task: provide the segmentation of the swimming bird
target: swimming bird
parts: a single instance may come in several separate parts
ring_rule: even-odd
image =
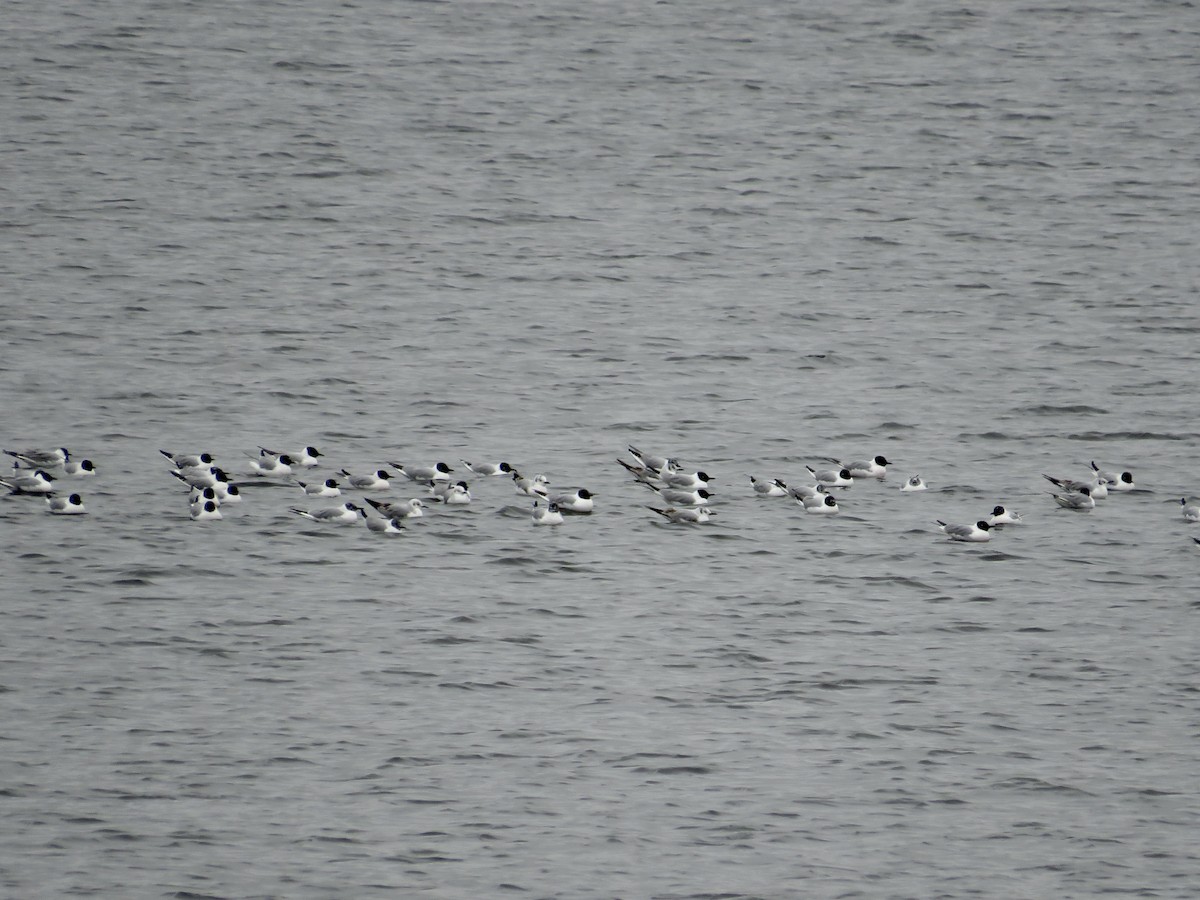
[[[1200,506],[1193,502],[1189,503],[1188,498],[1185,497],[1180,500],[1183,519],[1189,523],[1200,522]]]
[[[549,497],[550,502],[556,506],[564,513],[586,514],[592,512],[594,508],[593,498],[596,496],[584,487],[573,491],[555,494]]]
[[[665,473],[659,478],[659,482],[669,488],[694,490],[700,488],[708,488],[713,478],[703,471],[688,473],[677,471],[670,471]]]
[[[297,482],[307,497],[328,497],[339,496],[341,493],[339,484],[334,478],[327,478],[323,482],[317,483],[309,483],[298,481]]]
[[[213,487],[193,488],[189,494],[189,506],[203,506],[204,503],[210,500],[216,502],[219,506],[221,501],[214,486]]]
[[[749,475],[753,490],[758,497],[779,497],[788,496],[788,486],[782,480],[775,478],[768,480],[761,480],[752,475]]]
[[[77,515],[87,513],[79,493],[73,493],[66,498],[52,497],[46,497],[49,513],[57,515]]]
[[[216,494],[216,499],[223,504],[231,504],[241,502],[242,498],[237,485],[231,484],[226,481],[217,480],[211,487]]]
[[[360,516],[366,519],[366,510],[351,502],[347,502],[339,506],[318,508],[313,510],[306,510],[294,507],[289,508],[292,512],[304,518],[325,524],[352,524],[357,522]]]
[[[7,454],[35,469],[59,467],[69,460],[69,451],[65,448],[42,449],[34,448],[19,451],[3,450]]]
[[[644,453],[630,444],[627,449],[637,462],[640,467],[659,473],[666,469],[673,469],[678,467],[678,461],[673,458]]]
[[[259,449],[262,456],[278,458],[288,456],[291,460],[290,465],[294,467],[303,467],[307,468],[316,466],[320,464],[319,458],[324,455],[313,446],[307,446],[299,450],[278,452],[260,446]]]
[[[822,497],[828,494],[823,484],[818,483],[812,486],[806,485],[793,485],[788,488],[788,493],[792,498],[801,503],[814,497]]]
[[[506,462],[502,461],[497,463],[479,463],[473,464],[465,460],[460,460],[466,469],[476,475],[483,476],[489,476],[510,475],[514,470],[512,466]]]
[[[839,468],[848,470],[851,478],[871,478],[882,479],[886,477],[889,461],[881,455],[876,455],[870,460],[859,460],[844,462],[831,458],[826,458],[826,461],[835,463]]]
[[[541,496],[545,497],[548,493],[548,488],[550,481],[546,476],[540,473],[531,477],[522,476],[519,472],[514,471],[511,476],[518,494],[523,494],[529,496]]]
[[[1014,510],[1008,509],[1002,505],[996,505],[986,520],[990,526],[1023,524],[1023,520],[1019,513]]]
[[[903,492],[917,492],[927,490],[927,486],[923,479],[918,475],[913,475],[902,484],[900,490]]]
[[[648,484],[659,484],[662,472],[639,464],[631,464],[622,459],[618,458],[617,462],[631,474],[637,482]],[[668,468],[668,472],[673,471]]]
[[[553,502],[549,502],[546,507],[542,507],[536,499],[532,506],[532,524],[536,526],[542,526],[559,525],[563,523],[564,517],[558,506]]]
[[[62,467],[64,474],[73,477],[87,477],[95,475],[97,471],[95,466],[89,458],[77,461],[71,460],[63,463]]]
[[[213,465],[203,468],[198,467],[194,468],[178,469],[170,470],[173,476],[183,481],[192,487],[200,488],[213,486],[220,482],[228,483],[228,476],[220,467]]]
[[[29,474],[22,472],[15,472],[10,478],[0,478],[0,485],[8,487],[12,494],[44,495],[53,493],[55,489],[54,483],[55,479],[40,468]]]
[[[408,480],[428,485],[438,482],[448,482],[453,469],[443,462],[438,462],[434,465],[429,467],[418,466],[414,467],[395,462],[389,460],[389,464]]]
[[[1090,466],[1100,480],[1104,482],[1108,490],[1120,492],[1129,491],[1135,488],[1134,480],[1131,472],[1126,471],[1119,473],[1101,471],[1095,461],[1091,461]]]
[[[377,470],[373,473],[353,475],[344,468],[338,473],[345,478],[348,486],[357,490],[370,491],[378,491],[387,490],[390,485],[391,474],[384,469]]]
[[[821,470],[817,471],[807,465],[805,467],[816,481],[823,484],[827,487],[847,487],[853,484],[853,477],[847,468]]]
[[[364,501],[382,514],[391,518],[411,518],[422,517],[425,506],[421,500],[417,498],[400,501],[381,501],[366,497]]]
[[[646,486],[657,494],[668,504],[675,507],[684,507],[705,506],[709,504],[713,494],[703,488],[692,490],[669,488],[648,484]]]
[[[250,460],[249,464],[252,474],[262,477],[283,477],[290,476],[293,471],[293,458],[286,454],[282,454],[278,456],[260,456],[259,458]]]
[[[388,534],[398,534],[403,530],[403,526],[400,520],[394,517],[390,518],[382,518],[366,517],[366,524],[369,530],[375,533]]]
[[[1093,501],[1105,499],[1108,493],[1105,481],[1095,472],[1093,478],[1087,482],[1063,478],[1059,478],[1043,474],[1044,478],[1067,492],[1074,492],[1086,487]]]
[[[711,518],[716,516],[715,512],[705,506],[685,509],[669,507],[665,509],[661,509],[654,507],[646,507],[674,524],[702,524],[708,522]]]
[[[196,454],[174,454],[165,450],[158,451],[170,461],[176,469],[185,469],[211,466],[215,461],[213,455],[207,452]]]
[[[1064,495],[1052,494],[1054,500],[1061,508],[1077,511],[1085,511],[1094,509],[1096,504],[1089,487],[1082,486]]]
[[[430,488],[437,500],[447,505],[464,505],[472,502],[472,497],[468,485],[464,480],[451,484],[435,484]]]
[[[836,515],[840,513],[840,509],[834,496],[827,494],[806,499],[801,502],[806,513],[830,515]]]
[[[201,521],[218,520],[223,518],[218,505],[215,501],[209,500],[204,503],[203,506],[192,506],[189,510],[189,514],[192,520],[197,521]]]
[[[985,542],[991,539],[989,531],[991,527],[988,522],[981,520],[972,525],[968,524],[949,524],[941,520],[936,520],[940,530],[949,536],[952,540],[970,542]]]

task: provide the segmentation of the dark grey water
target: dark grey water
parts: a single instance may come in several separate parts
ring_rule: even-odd
[[[1200,895],[1196,547],[1177,499],[1197,492],[1199,19],[1190,3],[987,4],[399,3],[9,3],[0,44],[4,447],[65,445],[102,471],[80,487],[90,515],[52,518],[38,499],[1,497],[0,709],[4,896],[399,897],[1194,897]],[[194,524],[157,450],[209,450],[243,473],[256,446],[311,444],[328,454],[316,477],[398,461],[501,459],[600,494],[596,514],[537,530],[508,482],[474,480],[470,507],[434,510],[395,538],[304,523],[297,489],[256,485],[221,522]],[[615,459],[630,441],[716,474],[719,518],[701,530],[661,525]],[[837,520],[752,496],[746,474],[804,481],[806,463],[880,453],[895,461],[891,478],[847,490]],[[1140,488],[1083,515],[1057,510],[1039,473],[1083,476],[1090,461],[1133,471]],[[1025,514],[986,546],[950,544],[932,520],[973,521],[1000,501]],[[925,495],[896,490],[914,472],[932,485]]]

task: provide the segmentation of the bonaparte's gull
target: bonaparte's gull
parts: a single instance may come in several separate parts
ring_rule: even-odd
[[[445,505],[464,505],[472,502],[472,497],[468,485],[464,480],[451,484],[435,485],[431,487],[431,491],[435,492],[435,496]]]
[[[87,513],[79,493],[73,493],[66,498],[54,497],[46,497],[49,513],[57,515],[77,515]]]
[[[763,479],[761,480],[750,474],[749,477],[755,494],[760,497],[779,497],[788,496],[788,486],[782,480],[775,478],[769,480]]]
[[[1133,490],[1135,486],[1131,472],[1126,471],[1118,473],[1101,471],[1094,460],[1090,462],[1091,467],[1101,481],[1105,483],[1108,490],[1120,492]]]
[[[77,461],[68,461],[63,463],[63,471],[66,475],[74,477],[87,477],[95,475],[97,470],[93,462],[89,458]]]
[[[398,518],[382,518],[366,517],[366,524],[369,530],[376,533],[389,534],[400,534],[404,527]]]
[[[200,467],[171,470],[171,474],[193,487],[201,488],[213,486],[219,482],[228,482],[228,476],[221,468],[214,465],[202,468]]]
[[[352,524],[357,522],[360,516],[366,519],[366,510],[351,502],[347,502],[339,506],[318,508],[313,510],[306,510],[294,507],[290,508],[293,513],[310,520],[326,524]]]
[[[201,521],[217,520],[223,518],[218,505],[214,500],[207,500],[202,506],[198,505],[191,506],[189,510],[189,514],[192,520]]]
[[[801,501],[806,513],[830,515],[836,515],[840,513],[840,509],[835,498],[831,495],[818,495]]]
[[[828,457],[827,461],[835,463],[839,468],[848,470],[852,478],[870,478],[883,479],[887,473],[888,460],[881,455],[876,455],[870,460],[856,460],[848,462],[844,462]]]
[[[1086,482],[1063,478],[1059,478],[1043,474],[1044,478],[1069,493],[1073,493],[1087,487],[1089,494],[1093,501],[1107,498],[1108,491],[1104,480],[1096,473],[1091,480]]]
[[[19,451],[5,450],[6,454],[36,469],[57,467],[62,465],[69,460],[69,451],[65,448],[42,449],[34,448]]]
[[[659,480],[662,485],[670,488],[694,490],[700,488],[707,488],[714,479],[703,471],[688,473],[677,471],[671,471],[662,475]]]
[[[1094,509],[1096,504],[1089,487],[1084,485],[1064,495],[1052,494],[1054,500],[1061,508],[1077,511],[1084,511]]]
[[[174,466],[179,469],[206,467],[211,466],[215,461],[213,455],[207,452],[196,454],[174,454],[165,450],[159,450],[161,454],[171,461]]]
[[[460,460],[466,469],[476,475],[483,476],[488,476],[511,475],[515,469],[506,462],[502,461],[497,463],[477,463],[473,464],[465,460]]]
[[[704,506],[708,505],[713,495],[703,487],[692,491],[681,489],[668,488],[651,485],[646,485],[656,493],[668,504],[675,507],[683,507]]]
[[[448,482],[450,475],[453,471],[445,462],[438,462],[431,467],[409,466],[395,462],[389,462],[399,473],[411,481],[429,485],[439,482]]]
[[[422,517],[425,506],[421,500],[417,498],[400,501],[380,501],[367,497],[365,501],[382,514],[391,518],[409,518]]]
[[[219,506],[221,501],[214,486],[204,488],[192,488],[189,495],[189,505],[197,505],[202,506],[207,501],[211,500],[216,502]]]
[[[629,472],[637,481],[647,484],[659,484],[662,472],[639,464],[637,465],[629,463],[622,459],[618,458],[617,462]]]
[[[511,476],[518,493],[530,496],[546,496],[548,492],[549,479],[541,473],[531,477],[523,476],[515,470]]]
[[[259,458],[250,460],[249,465],[252,474],[263,477],[283,477],[290,476],[293,471],[293,458],[286,454],[276,456],[260,456]]]
[[[534,500],[532,510],[532,524],[538,526],[561,525],[564,520],[563,514],[554,502],[549,502],[546,507],[542,507],[539,502]]]
[[[986,518],[990,526],[1023,524],[1023,520],[1020,515],[1014,510],[1008,509],[1002,505],[995,505],[991,514]]]
[[[806,485],[793,485],[788,488],[788,494],[800,503],[815,497],[825,497],[827,494],[824,484],[818,483],[812,486]]]
[[[936,520],[940,530],[949,536],[952,540],[970,542],[984,542],[989,541],[991,537],[989,531],[991,527],[988,522],[981,520],[973,524],[949,524],[941,520]]]
[[[576,513],[591,513],[595,507],[593,499],[595,495],[585,488],[580,488],[576,490],[557,494],[549,497],[550,501],[563,512]]]
[[[241,502],[242,497],[237,486],[224,481],[218,481],[210,487],[215,491],[217,500],[221,503],[236,503]]]
[[[311,445],[298,450],[277,452],[260,446],[261,455],[276,458],[287,456],[291,459],[290,466],[295,467],[313,467],[319,465],[319,458],[324,455]]]
[[[902,484],[900,490],[904,492],[917,492],[927,490],[927,486],[923,479],[918,475],[913,475]]]
[[[16,494],[44,495],[53,493],[55,489],[54,483],[55,479],[39,468],[28,474],[23,472],[15,473],[9,478],[0,478],[0,484],[9,488],[11,493]]]
[[[818,471],[806,465],[806,467],[816,482],[823,484],[827,487],[847,487],[853,484],[853,477],[848,468],[822,470]]]
[[[629,452],[635,459],[642,468],[651,470],[654,472],[661,472],[664,468],[671,469],[678,467],[678,462],[673,458],[644,453],[635,447],[631,445],[627,447]]]
[[[352,488],[365,491],[383,491],[389,488],[391,474],[384,469],[380,469],[372,473],[366,474],[353,475],[344,468],[339,472],[346,480],[347,485]]]
[[[334,478],[327,478],[323,482],[317,483],[309,483],[298,481],[297,483],[303,490],[307,497],[328,497],[339,496],[341,493],[339,484]]]
[[[1195,501],[1189,502],[1188,498],[1185,497],[1180,500],[1183,519],[1189,523],[1200,522],[1200,506]]]
[[[711,518],[716,516],[715,512],[705,506],[690,508],[676,508],[670,507],[663,509],[652,507],[646,507],[674,524],[702,524],[708,522]]]

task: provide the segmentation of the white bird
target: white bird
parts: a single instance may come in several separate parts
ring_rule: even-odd
[[[518,494],[523,494],[529,496],[540,496],[545,497],[548,493],[548,488],[550,481],[543,473],[530,477],[523,476],[515,470],[511,475]]]
[[[900,490],[903,492],[917,492],[927,490],[927,485],[919,475],[914,475],[905,481],[901,486]]]
[[[705,506],[709,504],[713,494],[703,488],[692,490],[666,488],[648,484],[647,486],[661,497],[663,501],[674,507],[686,507]]]
[[[538,526],[561,525],[564,520],[563,514],[554,502],[549,502],[546,507],[542,507],[536,499],[533,503],[532,514],[532,524]]]
[[[219,482],[228,482],[228,476],[221,468],[214,465],[202,468],[198,467],[194,468],[176,469],[170,471],[173,476],[183,481],[192,487],[200,488],[213,486]]]
[[[366,524],[369,530],[375,533],[388,534],[398,534],[403,530],[403,526],[400,520],[394,517],[390,518],[382,518],[366,517]]]
[[[753,490],[758,497],[779,497],[788,496],[788,486],[782,480],[775,478],[768,480],[761,480],[752,475],[749,475]]]
[[[806,467],[816,482],[823,484],[827,487],[847,487],[853,484],[853,477],[847,468],[821,470],[817,471],[806,465]]]
[[[801,501],[806,513],[832,515],[836,515],[840,513],[840,509],[835,498],[830,494],[806,499]]]
[[[87,513],[79,493],[73,493],[66,498],[46,497],[49,513],[57,515],[77,515]]]
[[[630,444],[627,449],[642,468],[651,470],[659,474],[665,469],[674,469],[678,467],[678,461],[671,457],[665,457],[644,453]]]
[[[382,514],[391,518],[411,518],[422,517],[425,506],[421,500],[417,498],[401,501],[379,501],[369,497],[364,498],[366,502]]]
[[[0,478],[0,485],[8,487],[12,494],[44,495],[53,493],[55,489],[54,483],[55,479],[39,468],[31,474],[16,472],[9,478]]]
[[[1092,501],[1105,499],[1108,493],[1106,484],[1097,472],[1090,481],[1080,481],[1063,478],[1059,478],[1043,474],[1044,478],[1065,491],[1072,493],[1078,491],[1083,488],[1087,488]]]
[[[1180,500],[1183,519],[1189,523],[1200,522],[1200,506],[1193,502],[1189,503],[1188,498],[1185,497]]]
[[[202,507],[198,505],[190,507],[189,513],[192,520],[197,521],[202,521],[217,520],[223,518],[218,505],[215,501],[210,500],[205,502]]]
[[[672,488],[693,490],[708,487],[713,478],[703,471],[699,471],[692,473],[687,473],[676,471],[671,471],[662,475],[659,480],[662,485]]]
[[[341,469],[339,474],[345,478],[348,486],[357,490],[370,491],[378,491],[387,490],[390,485],[391,474],[384,469],[380,469],[370,474],[353,475],[345,469]]]
[[[595,507],[593,499],[595,495],[585,488],[580,488],[573,491],[552,495],[548,499],[563,512],[582,514],[591,513]]]
[[[1064,495],[1052,494],[1054,501],[1062,508],[1078,511],[1087,511],[1095,508],[1095,501],[1091,494],[1090,487],[1082,486],[1075,490]]]
[[[64,474],[74,477],[87,477],[95,475],[97,470],[93,462],[89,458],[77,461],[65,461],[62,466]]]
[[[299,450],[278,452],[259,446],[261,456],[278,458],[285,456],[290,457],[290,465],[294,467],[298,466],[307,468],[319,465],[319,458],[324,455],[313,446],[307,446]]]
[[[185,469],[211,466],[215,461],[213,455],[207,452],[196,454],[174,454],[165,450],[159,450],[161,454],[171,461],[174,467],[178,469]]]
[[[290,476],[293,471],[292,465],[293,461],[289,455],[282,454],[278,456],[260,456],[259,458],[250,460],[249,464],[252,474],[262,477],[283,477]]]
[[[818,483],[812,486],[806,485],[794,485],[788,488],[788,495],[801,503],[814,497],[822,497],[828,494],[823,484]]]
[[[1094,460],[1090,464],[1093,471],[1100,480],[1104,482],[1108,490],[1120,492],[1129,491],[1135,488],[1134,480],[1131,472],[1126,471],[1119,473],[1101,471]]]
[[[450,475],[453,471],[445,462],[438,462],[434,465],[429,467],[408,467],[398,462],[389,462],[399,473],[411,481],[429,485],[439,482],[448,482]]]
[[[705,506],[683,509],[670,507],[663,509],[652,507],[646,507],[675,524],[702,524],[708,522],[711,518],[716,516],[715,512]]]
[[[1002,505],[996,505],[986,520],[990,526],[1005,525],[1013,524],[1011,525],[1023,524],[1023,520],[1019,513],[1014,510],[1008,509]]]
[[[617,462],[633,476],[636,481],[646,484],[658,484],[663,473],[663,470],[656,470],[640,464],[631,464],[622,459],[618,458]],[[666,469],[666,473],[670,473],[673,469]]]
[[[202,506],[205,502],[210,500],[216,502],[219,507],[221,500],[217,493],[215,487],[206,487],[204,488],[192,488],[189,494],[189,506]]]
[[[980,520],[973,525],[967,524],[948,524],[941,520],[936,520],[940,530],[949,536],[952,540],[970,542],[984,542],[989,541],[991,537],[989,531],[991,527],[986,521]]]
[[[229,504],[241,502],[242,498],[237,485],[231,484],[226,481],[219,480],[210,486],[216,494],[216,499],[223,504]]]
[[[313,510],[306,510],[294,507],[290,508],[292,512],[304,518],[325,524],[352,524],[357,522],[360,516],[366,519],[366,510],[351,502],[347,502],[339,506],[318,508]]]
[[[466,469],[476,475],[483,476],[488,476],[511,475],[514,471],[513,467],[506,462],[490,463],[477,463],[473,464],[465,460],[460,460]]]
[[[841,468],[849,471],[851,477],[858,478],[869,478],[883,479],[887,473],[888,460],[881,455],[876,455],[870,460],[859,460],[844,462],[831,458],[827,458],[828,462],[833,462]]]
[[[464,505],[472,502],[472,497],[467,483],[463,481],[445,486],[445,491],[437,498],[443,503],[447,505]],[[437,486],[434,486],[433,490],[437,490]]]
[[[69,460],[69,451],[65,448],[41,449],[32,448],[19,451],[5,450],[5,453],[33,468],[37,469],[59,467]]]
[[[332,497],[341,495],[339,484],[334,478],[327,478],[323,482],[317,483],[308,483],[297,480],[297,483],[308,497]]]

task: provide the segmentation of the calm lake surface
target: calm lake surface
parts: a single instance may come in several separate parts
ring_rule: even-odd
[[[95,2],[9,3],[0,40],[0,297],[3,448],[66,446],[100,473],[76,483],[89,515],[51,517],[40,498],[0,496],[0,798],[0,894],[7,897],[1054,898],[1200,896],[1200,669],[1196,649],[1200,526],[1185,523],[1178,500],[1198,494],[1200,19],[1192,3],[783,3]],[[313,444],[326,456],[303,480],[446,460],[471,482],[471,505],[432,508],[396,537],[311,523],[290,510],[332,504],[247,474],[259,448]],[[661,502],[616,464],[631,444],[713,474],[716,518],[704,527],[671,526],[646,508]],[[809,484],[805,467],[880,454],[893,462],[888,477],[842,490],[838,518],[807,515],[794,501],[756,499],[747,475]],[[596,512],[537,529],[509,480],[464,474],[459,460],[500,461],[597,494]],[[219,522],[195,523],[160,451],[210,451],[246,487]],[[1137,480],[1084,514],[1058,509],[1041,474],[1085,479],[1091,461]],[[949,542],[934,521],[975,522],[998,503],[1024,515],[983,545]],[[917,495],[897,489],[913,473],[931,486]],[[425,496],[401,482],[383,497]]]

